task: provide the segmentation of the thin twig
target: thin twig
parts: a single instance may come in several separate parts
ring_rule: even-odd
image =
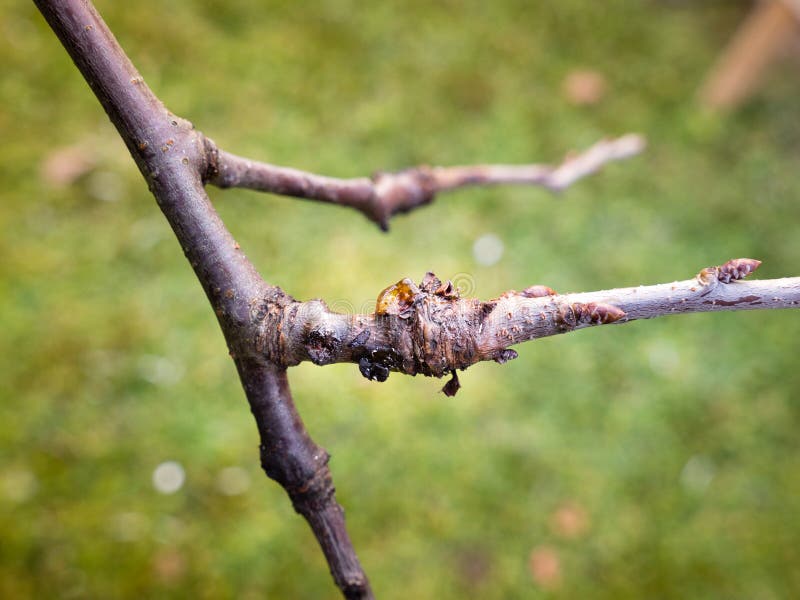
[[[237,187],[319,201],[354,208],[387,231],[390,217],[398,213],[407,212],[431,202],[437,193],[469,186],[510,184],[537,185],[555,192],[563,190],[578,180],[599,170],[607,163],[636,155],[645,148],[645,140],[641,135],[630,134],[611,140],[602,140],[583,152],[568,156],[559,166],[538,164],[518,165],[485,165],[438,167],[420,166],[394,173],[378,172],[370,178],[339,179],[255,161],[220,150],[208,139],[207,144],[212,157],[206,178],[206,182],[222,188]]]

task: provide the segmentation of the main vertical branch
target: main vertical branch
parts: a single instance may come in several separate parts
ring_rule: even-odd
[[[34,0],[101,103],[131,153],[169,223],[211,303],[237,367],[259,430],[262,465],[267,474],[286,488],[296,510],[307,519],[324,552],[335,581],[348,599],[372,599],[370,587],[345,529],[343,511],[336,502],[326,452],[310,439],[294,406],[289,390],[285,371],[254,356],[253,341],[256,335],[254,314],[266,297],[278,304],[290,301],[280,289],[267,285],[241,251],[208,200],[203,183],[209,169],[206,139],[187,121],[170,113],[145,83],[89,0]]]
[[[327,465],[330,455],[311,440],[293,403],[285,370],[276,366],[255,361],[236,359],[237,367],[259,429],[262,467],[269,476],[281,484],[289,494],[295,510],[306,518],[316,534],[336,583],[346,598],[355,600],[373,598],[370,586],[354,552],[346,529],[343,508],[336,502],[330,470]]]

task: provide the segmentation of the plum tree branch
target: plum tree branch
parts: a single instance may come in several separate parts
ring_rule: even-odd
[[[345,315],[330,312],[323,301],[297,302],[279,288],[266,283],[243,254],[210,203],[204,184],[245,187],[351,206],[385,228],[391,215],[429,203],[438,192],[467,186],[512,183],[534,184],[558,191],[609,162],[635,154],[643,148],[642,138],[631,135],[600,143],[554,167],[539,165],[517,166],[419,167],[398,173],[349,180],[335,179],[250,161],[221,150],[187,121],[170,113],[147,86],[89,0],[34,0],[117,128],[175,234],[215,312],[248,399],[260,436],[260,453],[263,470],[286,490],[296,510],[306,518],[323,550],[334,579],[346,598],[367,599],[374,597],[346,530],[342,508],[336,502],[327,453],[310,438],[292,400],[285,369],[308,360],[320,365],[338,362],[356,362],[365,378],[384,381],[391,371],[432,376],[454,375],[443,391],[451,395],[458,390],[456,372],[484,359],[504,362],[517,356],[510,346],[529,340],[590,326],[685,312],[797,307],[800,302],[800,278],[749,282],[738,281],[758,266],[758,260],[739,259],[702,271],[696,278],[671,284],[564,295],[537,285],[484,302],[462,297],[450,282],[442,282],[429,272],[418,285],[407,278],[387,288],[379,295],[373,315]]]
[[[538,185],[555,192],[563,190],[578,180],[597,171],[609,162],[624,159],[640,153],[645,147],[644,138],[634,133],[619,138],[599,141],[586,151],[568,156],[562,163],[556,166],[539,164],[517,165],[483,165],[440,167],[419,166],[394,173],[379,172],[370,177],[342,179],[318,175],[291,168],[254,161],[218,149],[212,141],[207,140],[209,152],[209,169],[206,182],[222,188],[237,187],[313,200],[353,208],[359,211],[386,231],[391,217],[396,214],[407,212],[431,202],[438,193],[468,186],[509,184]]]
[[[429,272],[419,285],[406,278],[381,293],[376,302],[376,311],[369,315],[348,315],[330,312],[321,300],[286,305],[278,311],[263,309],[262,334],[257,345],[266,359],[290,366],[306,361],[322,364],[345,362],[358,363],[362,374],[369,379],[385,380],[391,371],[439,377],[464,369],[480,361],[493,360],[503,363],[517,356],[511,346],[527,341],[603,324],[622,323],[674,314],[716,311],[793,308],[800,306],[800,277],[771,280],[740,281],[760,266],[760,260],[734,259],[720,266],[703,269],[692,279],[671,283],[563,295],[543,286],[532,286],[520,292],[510,291],[497,298],[486,301],[461,297],[450,282],[442,282]]]

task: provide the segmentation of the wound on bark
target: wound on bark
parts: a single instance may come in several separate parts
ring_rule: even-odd
[[[429,271],[425,273],[419,287],[424,292],[433,294],[438,289],[443,285],[441,281],[433,272]]]
[[[456,299],[460,298],[460,294],[458,289],[454,286],[450,280],[449,280],[439,286],[433,293],[436,295],[449,299]]]
[[[392,369],[396,369],[398,365],[401,361],[396,351],[390,348],[380,348],[369,351],[360,357],[358,362],[360,372],[366,379],[374,381],[383,382],[387,380]]]
[[[482,315],[484,319],[488,316],[494,311],[497,306],[498,302],[495,300],[489,300],[491,301],[482,302],[481,307]]]
[[[420,290],[410,278],[405,278],[386,288],[378,295],[376,302],[375,315],[397,315],[404,319],[410,316],[413,311],[414,304],[421,294]]]
[[[364,345],[369,339],[371,334],[369,329],[364,329],[347,345],[351,348]]]
[[[366,379],[382,382],[387,380],[390,372],[389,368],[377,362],[372,361],[369,357],[362,357],[359,361],[359,369],[361,373]]]

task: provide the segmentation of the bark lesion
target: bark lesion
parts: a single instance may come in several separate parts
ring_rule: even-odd
[[[481,320],[485,317],[479,299],[461,298],[459,290],[449,281],[441,281],[433,272],[427,272],[418,286],[408,278],[386,289],[379,295],[376,303],[375,322],[386,328],[391,349],[400,357],[392,356],[396,369],[406,374],[440,377],[473,364],[478,353],[477,338]]]

